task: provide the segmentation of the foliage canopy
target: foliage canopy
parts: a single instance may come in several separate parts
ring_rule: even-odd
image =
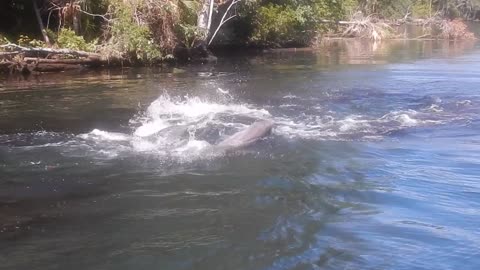
[[[33,1],[37,1],[43,23],[46,27],[49,38],[59,47],[81,50],[102,52],[108,56],[143,62],[153,62],[172,54],[176,48],[182,47],[188,49],[193,48],[204,35],[198,25],[199,14],[211,0],[5,0],[0,2],[0,34],[11,40],[17,40],[25,46],[43,46],[38,25],[35,15]],[[449,18],[480,19],[480,0],[250,0],[240,0],[233,10],[234,19],[223,28],[223,40],[240,45],[277,46],[307,46],[320,34],[335,28],[337,24],[331,23],[340,20],[348,20],[360,11],[366,16],[372,14],[379,18],[390,19],[400,19],[407,15],[416,18],[428,18],[434,16]],[[220,23],[220,19],[232,0],[214,0],[213,27]]]

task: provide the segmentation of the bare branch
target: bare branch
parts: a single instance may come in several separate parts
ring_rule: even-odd
[[[20,53],[19,51],[14,51],[16,52],[0,52],[0,58],[3,57],[7,56],[16,55]]]
[[[236,4],[242,0],[232,0],[232,1],[223,15],[221,20],[215,31],[210,39],[208,43],[208,45],[210,45],[216,36],[216,35],[222,26],[227,22],[232,19],[236,17],[236,15],[233,15],[231,16],[227,19],[225,19],[227,15],[231,9]]]
[[[90,13],[81,9],[79,9],[80,12],[93,17],[99,17],[105,20],[105,21],[109,21],[110,20],[106,17],[106,13],[105,15],[97,14]]]

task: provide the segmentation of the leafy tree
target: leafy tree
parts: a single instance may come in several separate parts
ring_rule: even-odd
[[[345,13],[340,1],[332,0],[283,0],[277,1],[265,0],[258,2],[256,6],[253,6],[254,13],[252,21],[253,27],[253,32],[251,37],[251,41],[260,45],[287,46],[301,46],[308,45],[317,34],[323,30],[325,30],[328,25],[323,22],[326,20],[334,21],[341,18]]]

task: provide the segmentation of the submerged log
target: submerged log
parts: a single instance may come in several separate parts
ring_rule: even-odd
[[[51,63],[41,63],[37,64],[36,64],[32,71],[37,72],[59,72],[71,70],[76,70],[81,69],[86,67],[84,65],[76,64],[71,64]]]
[[[105,63],[98,59],[49,59],[33,58],[27,57],[22,60],[26,65],[31,66],[31,72],[58,72],[72,70],[94,67],[98,67]]]
[[[45,59],[41,58],[25,57],[23,60],[28,63],[35,62],[33,63],[42,64],[54,64],[73,65],[77,65],[94,66],[98,66],[102,64],[102,61],[99,59],[86,59],[82,58],[78,59]]]

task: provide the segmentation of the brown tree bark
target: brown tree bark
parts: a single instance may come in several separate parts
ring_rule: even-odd
[[[38,23],[44,40],[48,47],[49,46],[50,48],[51,44],[44,26],[43,23],[38,7],[37,2],[37,0],[32,0],[33,6]]]

